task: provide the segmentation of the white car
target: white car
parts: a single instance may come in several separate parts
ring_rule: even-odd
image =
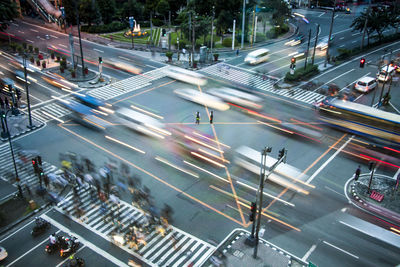
[[[0,247],[0,261],[5,259],[8,255],[7,251],[4,249],[6,248]]]
[[[185,99],[198,104],[207,106],[207,107],[218,110],[223,111],[227,110],[229,109],[229,105],[227,104],[219,98],[193,89],[177,89],[173,91],[179,96]]]
[[[364,93],[366,93],[372,90],[377,86],[377,81],[375,80],[377,79],[367,76],[360,79],[355,83],[355,87],[354,88],[358,91]]]

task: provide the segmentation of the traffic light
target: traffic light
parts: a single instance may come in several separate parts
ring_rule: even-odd
[[[291,58],[291,63],[294,64],[296,63],[296,58],[294,57]]]
[[[280,150],[279,151],[278,159],[280,159],[284,157],[285,153],[285,148],[283,148]]]
[[[34,172],[37,173],[39,172],[38,163],[37,165],[37,161],[34,157],[34,159],[32,159],[32,165],[34,169]]]
[[[102,64],[103,63],[102,58],[103,57],[99,57],[98,60],[99,60],[99,64]]]
[[[22,99],[21,98],[21,90],[17,88],[16,89],[16,95],[18,100]]]
[[[164,29],[162,29],[162,36],[165,37],[166,35],[166,30]]]
[[[372,171],[375,166],[375,162],[374,161],[370,161],[369,164],[369,170]]]
[[[361,58],[360,63],[360,68],[364,68],[365,62],[365,58]]]
[[[254,221],[256,216],[256,209],[257,207],[255,202],[252,202],[251,205],[250,210],[251,212],[249,218],[250,221]]]
[[[38,165],[42,166],[42,160],[41,156],[37,156],[37,159]]]

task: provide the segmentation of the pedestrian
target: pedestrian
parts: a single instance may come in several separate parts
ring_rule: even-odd
[[[210,116],[210,124],[213,124],[213,111],[211,111]]]
[[[196,117],[196,124],[199,124],[200,122],[200,114],[197,110]]]
[[[0,105],[1,109],[4,109],[4,102],[1,96],[0,99]]]
[[[29,196],[32,197],[32,194],[30,189],[28,185],[29,184],[24,184],[24,187]]]
[[[5,108],[8,109],[9,109],[9,102],[7,97],[5,97]]]
[[[264,73],[262,77],[263,81],[267,80],[266,79],[266,75]]]
[[[49,189],[49,177],[45,174],[43,177],[43,178],[45,185],[46,188]]]
[[[359,177],[361,173],[361,167],[359,164],[358,167],[356,170],[354,179],[356,180],[354,181],[358,181]]]
[[[239,54],[239,49],[237,49],[236,52],[236,56],[240,55]]]

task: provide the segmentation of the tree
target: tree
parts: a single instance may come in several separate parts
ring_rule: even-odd
[[[145,8],[143,4],[139,3],[135,0],[128,0],[122,4],[122,9],[119,10],[120,13],[119,16],[120,17],[124,19],[130,17],[128,16],[133,16],[136,21],[140,20],[138,19],[143,19],[144,9]],[[147,19],[148,17],[144,18]]]
[[[116,12],[116,7],[115,0],[97,0],[97,3],[99,8],[103,23],[106,24],[108,24],[112,22]]]
[[[18,8],[15,2],[11,0],[3,0],[1,1],[0,2],[0,21],[1,25],[4,30],[6,29],[8,25],[7,26],[6,22],[18,16],[19,12],[18,13]]]
[[[72,0],[63,0],[63,5],[65,12],[65,18],[68,24],[71,25],[75,25],[76,23],[76,12],[75,5],[78,5],[79,7],[79,3],[76,2],[78,1]]]
[[[366,17],[367,19],[367,13],[365,12],[361,12],[359,16],[355,18],[350,26],[352,29],[353,27],[353,31],[358,31],[362,33],[364,28]],[[367,23],[366,31],[368,43],[369,46],[370,35],[373,31],[371,28],[372,21],[371,23],[370,20],[371,19],[369,16]]]
[[[79,10],[80,19],[82,22],[86,22],[90,27],[93,22],[97,24],[99,24],[101,20],[101,15],[97,4],[98,3],[91,0],[82,0],[80,1]]]
[[[224,32],[225,33],[228,28],[232,27],[233,17],[233,15],[227,10],[222,10],[219,14],[217,18],[216,23],[217,35],[218,35],[222,36]]]
[[[382,12],[378,10],[372,10],[372,12],[370,12],[370,17],[367,24],[367,27],[369,27],[369,24],[372,31],[377,33],[377,38],[378,36],[379,41],[382,41],[383,35],[383,31],[388,28],[391,19],[390,16],[389,12]],[[369,23],[371,20],[371,24]]]
[[[262,0],[261,5],[265,7],[270,10],[271,10],[272,14],[271,21],[275,26],[280,26],[280,27],[284,25],[286,20],[290,15],[290,11],[289,7],[287,3],[281,0]]]
[[[164,17],[164,24],[166,24],[166,15],[168,12],[170,8],[169,4],[167,0],[160,0],[157,5],[156,7],[156,11],[161,15]]]

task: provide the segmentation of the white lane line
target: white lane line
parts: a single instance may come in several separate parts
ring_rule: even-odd
[[[345,89],[349,86],[350,86],[359,80],[369,75],[371,72],[368,72],[368,73],[362,76],[362,77],[355,80],[353,82],[346,86],[342,88],[339,92],[340,92]]]
[[[11,237],[15,234],[19,232],[19,231],[23,229],[29,225],[34,221],[32,219],[31,221],[17,230],[0,241],[0,243],[4,242],[6,240]]]
[[[326,161],[324,163],[319,169],[315,171],[313,175],[306,181],[306,183],[310,183],[327,165],[344,149],[344,148],[354,137],[354,135],[350,137],[336,152]]]
[[[358,41],[359,40],[356,40],[352,41],[352,43],[357,43]]]
[[[338,14],[334,16],[334,18],[335,20],[338,16]]]
[[[349,73],[350,72],[354,71],[356,69],[352,69],[348,71],[343,73],[340,75],[330,80],[324,84],[315,89],[314,92],[318,90],[323,87],[323,86],[328,84],[337,79]]]
[[[69,48],[65,45],[63,44],[57,44],[60,46],[65,48]]]
[[[24,32],[19,30],[18,31],[19,33],[24,34]]]
[[[340,193],[333,189],[327,186],[325,186],[325,188],[331,191],[344,197],[346,197],[344,194]]]
[[[342,44],[344,45],[340,45],[339,47],[344,47],[346,45]]]
[[[133,61],[131,59],[123,56],[118,56],[118,58],[129,61]]]
[[[342,40],[346,37],[341,37],[338,39]]]
[[[304,256],[303,255],[302,261],[306,261],[311,254],[315,249],[317,246],[315,243],[314,246],[313,244],[309,250],[308,250]]]
[[[353,257],[357,259],[359,259],[359,257],[349,252],[334,245],[326,241],[323,241],[323,243],[332,247],[344,253],[348,254],[348,255]]]
[[[156,69],[157,68],[159,68],[151,65],[145,64],[145,66]]]
[[[400,114],[400,112],[390,101],[389,104],[390,104],[392,108],[396,110],[396,112]]]
[[[9,266],[13,266],[14,263],[18,261],[25,256],[35,249],[40,246],[44,243],[48,241],[48,240],[47,236],[45,239],[29,250],[27,251],[19,257],[12,262],[5,266],[7,267]],[[55,233],[59,233],[61,231],[59,230]]]
[[[94,48],[93,49],[93,50],[101,53],[104,53],[104,51]]]
[[[359,33],[356,33],[354,34],[351,35],[354,36],[361,34]]]
[[[32,31],[37,33],[40,32],[34,29],[29,29]]]
[[[58,37],[53,35],[48,35],[53,38],[58,39]]]
[[[59,223],[45,214],[43,214],[40,216],[48,221],[53,225],[58,228],[62,231],[70,234],[79,239],[81,243],[88,247],[95,252],[105,258],[112,262],[118,266],[129,266],[123,262],[107,252],[96,246],[79,235],[71,231],[63,225]],[[45,241],[49,240],[48,239],[47,237]]]
[[[31,40],[27,39],[28,42],[33,43],[35,43]]]
[[[18,27],[19,25],[15,23],[12,23],[13,25]]]
[[[320,17],[326,13],[322,13],[317,17]]]

